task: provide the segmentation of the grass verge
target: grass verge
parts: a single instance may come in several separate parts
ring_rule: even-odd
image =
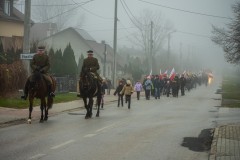
[[[232,74],[233,75],[228,75],[223,77],[222,88],[222,105],[223,107],[236,108],[240,108],[240,76]]]
[[[12,108],[21,109],[28,108],[29,106],[29,101],[27,100],[23,100],[18,97],[20,96],[12,96],[11,98],[1,97],[0,98],[0,106],[3,107]],[[70,101],[77,100],[81,99],[80,98],[76,96],[78,95],[75,93],[58,93],[54,99],[54,103],[68,102]],[[35,99],[34,102],[34,106],[38,106],[40,105],[40,101],[39,99]]]

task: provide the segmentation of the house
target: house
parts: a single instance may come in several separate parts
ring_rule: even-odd
[[[113,70],[113,49],[107,43],[106,46],[106,52],[105,50],[105,46],[104,42],[99,43],[85,31],[81,29],[78,29],[70,27],[68,28],[63,30],[51,36],[45,38],[40,42],[46,45],[47,50],[48,49],[53,48],[55,51],[59,49],[64,50],[66,46],[70,43],[75,55],[75,59],[78,64],[79,57],[83,54],[85,58],[87,55],[86,51],[90,50],[94,50],[94,56],[98,59],[100,67],[100,75],[112,80]],[[119,63],[117,62],[119,68],[123,68],[124,64],[123,61],[119,61]],[[106,69],[105,72],[105,76],[104,75],[104,65]],[[106,55],[106,62],[105,59],[105,53]],[[119,56],[117,59],[121,59]]]
[[[18,10],[13,6],[13,4],[15,0],[1,0],[0,3],[0,40],[3,46],[4,51],[13,47],[15,50],[20,49],[22,49],[23,44],[24,24],[24,15]]]
[[[55,23],[36,23],[32,25],[30,29],[30,42],[38,42],[38,41],[50,36],[56,33],[57,33],[57,24]]]

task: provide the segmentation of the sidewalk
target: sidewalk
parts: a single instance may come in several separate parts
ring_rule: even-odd
[[[0,127],[8,126],[13,124],[17,124],[26,123],[28,118],[29,110],[28,108],[24,109],[14,109],[10,108],[0,107]],[[84,109],[84,104],[82,99],[80,99],[78,100],[69,102],[53,104],[52,110],[51,108],[49,111],[49,116],[51,116],[62,112],[79,109],[81,108]],[[104,97],[104,104],[108,104],[110,102],[116,102],[118,97],[113,95],[113,90],[112,90],[110,95],[107,95],[107,93]],[[39,106],[37,106],[33,108],[32,115],[32,120],[36,120],[40,119],[41,112]],[[133,95],[133,98],[137,96]]]
[[[217,128],[215,128],[214,135],[211,148],[210,156],[209,160],[240,160],[240,124],[234,124],[230,125],[224,125]]]

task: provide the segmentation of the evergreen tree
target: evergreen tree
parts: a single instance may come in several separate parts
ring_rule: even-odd
[[[65,75],[76,76],[77,72],[77,65],[75,59],[74,52],[71,47],[70,42],[64,50],[63,55],[63,72]]]
[[[52,67],[52,73],[53,73],[58,76],[63,76],[63,70],[62,72],[63,64],[63,60],[62,53],[61,48],[59,51],[58,49],[54,55],[54,65]]]
[[[77,74],[80,74],[82,67],[84,59],[84,57],[82,53],[80,57],[79,56],[78,65]]]
[[[52,67],[55,66],[54,62],[55,64],[54,55],[55,57],[53,48],[50,48],[48,56],[49,56],[50,65],[51,65],[50,69],[50,73],[54,73]]]

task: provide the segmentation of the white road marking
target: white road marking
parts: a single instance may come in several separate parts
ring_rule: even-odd
[[[97,134],[88,134],[83,137],[92,137],[96,135]]]
[[[61,144],[55,146],[50,149],[57,149],[71,143],[75,141],[74,140],[71,140],[67,141]]]
[[[47,154],[39,154],[35,155],[29,158],[30,159],[39,159],[41,157],[45,156]]]
[[[128,118],[122,121],[120,121],[116,123],[110,125],[99,129],[94,132],[100,132],[107,129],[116,127],[126,123],[130,121],[128,120],[131,118]]]
[[[112,124],[108,126],[101,128],[95,131],[95,132],[99,132],[111,127],[117,124],[115,123],[116,124]]]

